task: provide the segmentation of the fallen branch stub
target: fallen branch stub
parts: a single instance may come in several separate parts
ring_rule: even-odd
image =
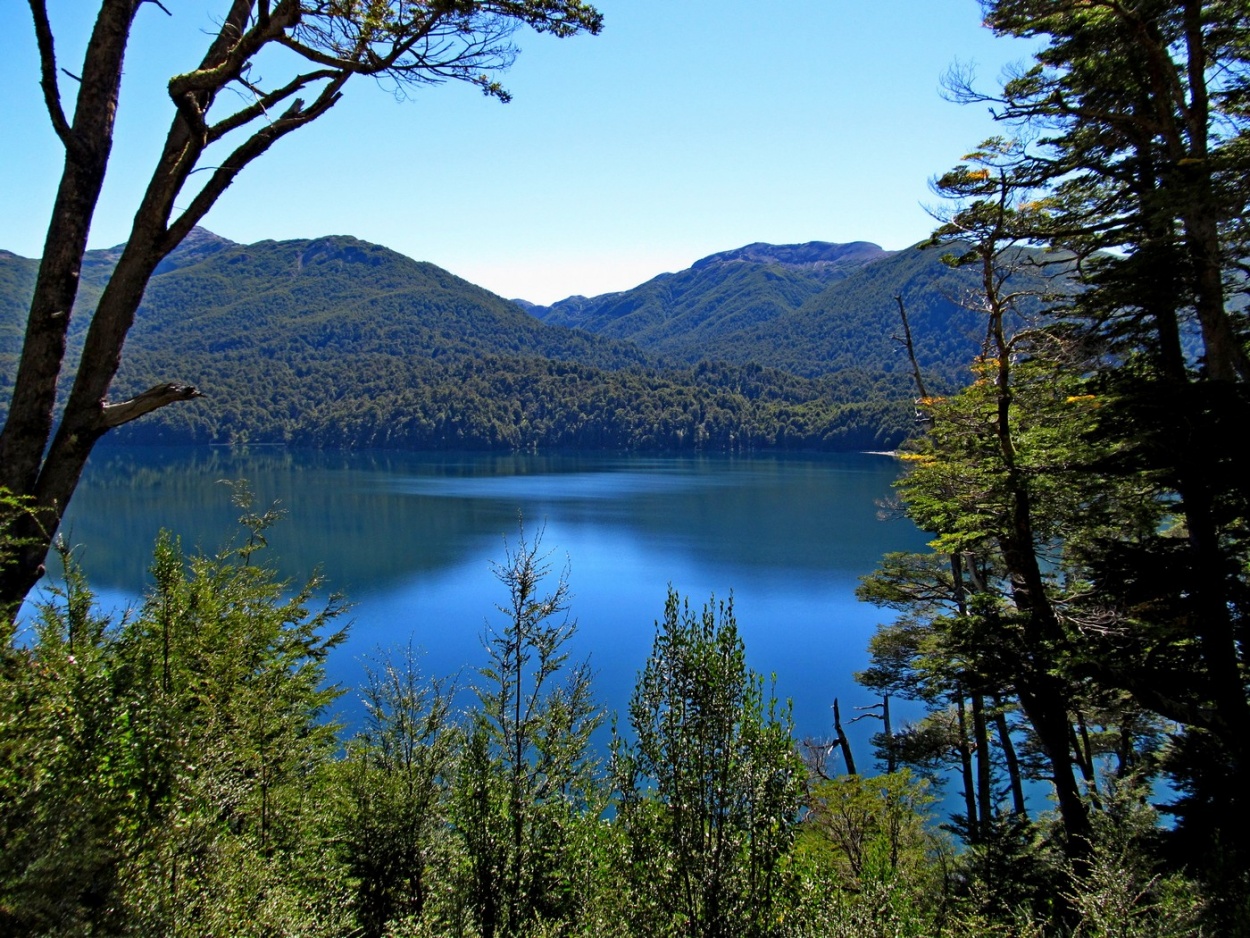
[[[169,383],[155,386],[129,400],[113,404],[103,403],[100,420],[104,429],[113,429],[169,404],[201,397],[202,393],[195,386]]]

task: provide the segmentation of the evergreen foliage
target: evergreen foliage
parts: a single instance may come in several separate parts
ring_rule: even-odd
[[[997,95],[979,94],[959,72],[950,81],[956,97],[993,103],[998,117],[1021,134],[988,140],[934,184],[953,203],[933,241],[950,246],[949,264],[979,270],[986,339],[970,386],[956,395],[922,401],[927,427],[901,488],[910,517],[935,536],[931,558],[890,557],[862,594],[904,613],[873,642],[872,686],[925,699],[932,711],[925,724],[901,735],[919,768],[943,761],[938,723],[957,717],[950,755],[957,757],[968,809],[957,825],[968,839],[984,916],[1005,906],[1054,920],[1076,933],[1197,929],[1196,905],[1164,898],[1165,869],[1185,869],[1208,892],[1201,927],[1223,935],[1246,934],[1250,874],[1244,851],[1249,696],[1246,679],[1246,467],[1242,450],[1226,445],[1234,423],[1245,423],[1249,371],[1243,291],[1247,111],[1250,64],[1244,11],[1220,2],[1077,3],[1067,0],[1004,0],[984,3],[987,25],[1005,34],[1042,39],[1033,65],[1013,73]],[[1031,310],[1019,306],[1018,246],[1042,247],[1075,277]],[[1044,779],[1058,801],[1058,825],[1038,827],[1002,810],[1003,774]],[[1164,832],[1149,812],[1128,809],[1163,770],[1172,778],[1176,828]]]
[[[402,655],[387,656],[370,668],[362,693],[367,715],[366,726],[349,744],[341,766],[342,806],[336,823],[341,826],[340,856],[356,888],[355,912],[362,934],[370,938],[386,934],[390,923],[409,918],[420,919],[436,901],[437,881],[431,872],[446,863],[453,854],[445,824],[448,811],[448,781],[453,773],[460,737],[452,717],[453,688],[421,674],[411,645]]]
[[[654,646],[630,703],[629,722],[635,741],[614,738],[612,775],[621,796],[617,816],[631,847],[628,864],[631,899],[636,918],[652,933],[665,933],[667,922],[681,922],[684,934],[718,938],[772,934],[787,903],[782,865],[795,833],[804,773],[793,744],[788,708],[780,710],[774,696],[764,694],[763,679],[747,669],[731,601],[717,606],[713,600],[697,614],[670,588],[663,621],[658,623]]]
[[[205,390],[206,399],[180,408],[165,408],[117,431],[121,441],[176,443],[278,443],[323,448],[524,450],[566,448],[657,451],[890,450],[909,432],[913,410],[907,381],[894,371],[893,349],[881,340],[894,300],[878,289],[871,314],[817,316],[846,320],[826,342],[840,357],[827,367],[802,333],[788,340],[792,353],[784,365],[809,377],[761,365],[781,346],[768,336],[743,345],[740,331],[701,335],[710,355],[717,340],[726,344],[715,356],[738,364],[682,364],[660,358],[634,344],[540,323],[510,304],[431,265],[413,262],[384,248],[347,237],[237,245],[198,229],[157,268],[140,306],[117,382],[118,393],[136,393],[173,373]],[[0,268],[16,278],[0,294],[11,297],[14,338],[34,261],[0,256]],[[778,297],[775,278],[759,278],[758,263],[739,261],[728,266],[744,291]],[[944,374],[971,351],[969,340],[958,336],[927,343],[942,350]],[[93,293],[86,283],[70,340],[70,358],[78,352]],[[118,249],[88,252],[92,277],[102,278],[115,262]],[[919,328],[925,336],[960,329],[925,317],[917,299]],[[704,304],[721,302],[692,288]],[[726,265],[699,274],[705,281]]]
[[[263,565],[264,533],[276,516],[245,508],[245,539],[220,555],[186,557],[168,534],[155,547],[152,588],[141,609],[117,622],[103,620],[70,557],[64,584],[23,641],[6,641],[0,666],[0,924],[13,935],[561,935],[974,936],[992,935],[1197,936],[1210,901],[1198,882],[1160,868],[1153,854],[1160,837],[1137,775],[1101,784],[1084,871],[1075,871],[1042,820],[1003,819],[960,854],[931,824],[929,784],[908,774],[807,779],[785,713],[748,667],[730,603],[694,611],[671,591],[629,709],[633,738],[614,740],[610,772],[599,771],[589,739],[600,718],[586,670],[566,661],[568,580],[551,576],[539,539],[520,538],[496,570],[506,593],[500,626],[489,632],[476,705],[457,714],[449,683],[421,675],[411,649],[378,657],[361,689],[367,720],[341,745],[323,709],[340,691],[324,686],[323,658],[338,640],[336,602],[315,612],[306,590],[291,591]]]
[[[461,840],[469,872],[469,906],[482,937],[524,935],[543,922],[579,922],[585,897],[578,888],[580,870],[594,865],[576,828],[596,822],[603,800],[589,737],[603,719],[591,693],[591,673],[586,663],[566,668],[568,654],[563,647],[575,632],[575,622],[567,618],[569,591],[566,568],[548,594],[541,591],[551,571],[548,556],[541,551],[541,531],[529,541],[523,531],[494,572],[508,592],[508,604],[497,607],[506,620],[503,628],[489,632],[486,644],[490,663],[480,671],[479,706],[471,724],[454,794],[453,823]]]
[[[6,641],[4,653],[4,754],[0,801],[3,866],[0,919],[11,934],[221,934],[260,930],[339,934],[345,875],[325,858],[325,770],[336,748],[336,729],[323,712],[339,691],[325,686],[323,661],[342,636],[330,626],[341,610],[334,600],[317,612],[309,609],[317,581],[291,593],[268,569],[250,562],[266,518],[257,516],[246,543],[215,556],[184,556],[176,540],[164,534],[156,546],[152,570],[155,583],[139,612],[114,623],[100,617],[72,557],[65,552],[67,580],[45,605],[29,645]]]

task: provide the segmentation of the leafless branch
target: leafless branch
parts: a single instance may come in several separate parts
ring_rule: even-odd
[[[341,88],[349,76],[342,73],[325,86],[311,106],[305,108],[302,99],[296,99],[276,121],[261,128],[234,150],[217,168],[208,182],[195,196],[185,211],[169,226],[165,239],[171,250],[199,222],[242,169],[266,151],[279,139],[297,128],[314,120],[339,101],[342,97]]]
[[[57,70],[54,39],[47,13],[45,0],[28,0],[33,16],[41,67],[41,86],[46,106],[54,129],[66,149],[76,156],[81,154],[82,147],[72,130],[63,111],[56,75]]]
[[[195,386],[175,384],[161,384],[153,387],[129,400],[114,404],[104,403],[99,420],[104,429],[113,429],[174,402],[189,400],[203,396]]]
[[[243,126],[261,116],[266,114],[275,106],[306,87],[313,82],[332,78],[338,73],[331,69],[322,69],[297,76],[283,87],[270,92],[262,92],[249,83],[241,81],[247,88],[257,94],[257,98],[253,103],[208,127],[207,142],[211,143],[221,138],[231,131]]]

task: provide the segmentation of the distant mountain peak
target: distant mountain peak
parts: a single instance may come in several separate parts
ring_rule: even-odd
[[[328,263],[359,264],[376,267],[402,257],[390,249],[347,235],[332,235],[304,241],[290,242],[299,249],[295,259],[296,268]]]
[[[202,227],[196,226],[186,235],[180,243],[157,267],[155,273],[160,274],[186,267],[199,262],[223,250],[236,247],[237,243],[216,234]]]
[[[779,245],[763,242],[755,242],[739,248],[716,253],[697,260],[684,271],[660,274],[647,283],[671,281],[693,271],[707,272],[714,268],[735,264],[753,264],[786,268],[824,283],[849,275],[852,271],[900,252],[885,250],[875,243],[864,241],[841,243],[813,241],[808,243]],[[538,318],[546,320],[551,310],[559,308],[563,317],[572,317],[569,321],[555,320],[564,325],[585,326],[577,318],[577,314],[589,307],[623,297],[648,285],[643,284],[631,290],[612,292],[588,298],[581,295],[570,296],[549,305],[536,304],[522,299],[513,299],[513,303]]]
[[[204,253],[206,248],[211,252],[236,245],[236,243],[200,226],[195,226],[184,237],[172,254],[180,251],[187,252]],[[126,246],[126,241],[110,247],[101,249],[93,249],[90,253],[102,258],[119,258]]]
[[[194,226],[183,239],[179,246],[181,248],[198,248],[211,244],[215,244],[221,247],[234,247],[237,243],[200,226]]]
[[[883,250],[878,244],[864,241],[840,243],[814,241],[801,244],[776,245],[762,242],[753,243],[739,248],[710,255],[695,262],[691,269],[699,269],[725,263],[744,262],[771,264],[792,268],[858,267],[890,256],[896,252]]]

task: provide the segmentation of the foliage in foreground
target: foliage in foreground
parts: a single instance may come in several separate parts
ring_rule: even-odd
[[[269,570],[249,562],[256,541],[215,557],[185,556],[176,540],[163,534],[156,547],[152,570],[155,582],[139,612],[112,623],[97,613],[89,590],[68,553],[66,584],[43,605],[29,643],[7,641],[2,651],[3,758],[0,762],[0,922],[10,934],[225,934],[242,924],[282,933],[315,913],[317,933],[340,934],[346,871],[325,862],[327,773],[337,747],[336,729],[322,714],[339,691],[324,686],[324,658],[344,634],[332,628],[340,609],[334,599],[315,612],[311,606],[316,580],[291,593]]]
[[[411,651],[380,656],[361,690],[367,718],[355,736],[341,741],[322,713],[340,690],[324,686],[323,658],[341,637],[334,624],[342,607],[314,603],[315,582],[293,591],[257,560],[270,514],[247,514],[252,531],[241,546],[214,556],[187,556],[168,534],[155,547],[152,590],[140,609],[113,622],[102,618],[70,556],[65,584],[42,608],[31,635],[6,642],[0,665],[0,928],[13,935],[629,935],[646,936],[1197,935],[1204,904],[1195,883],[1162,872],[1151,857],[1157,820],[1136,789],[1093,806],[1092,868],[1076,876],[1044,818],[999,825],[961,853],[933,826],[929,783],[908,773],[809,779],[795,751],[788,715],[746,665],[731,602],[695,610],[671,592],[629,710],[629,727],[617,730],[608,771],[597,763],[589,735],[601,720],[586,668],[567,661],[567,582],[561,574],[553,587],[539,539],[521,539],[495,571],[507,594],[468,713],[456,715],[451,684],[423,676]]]

